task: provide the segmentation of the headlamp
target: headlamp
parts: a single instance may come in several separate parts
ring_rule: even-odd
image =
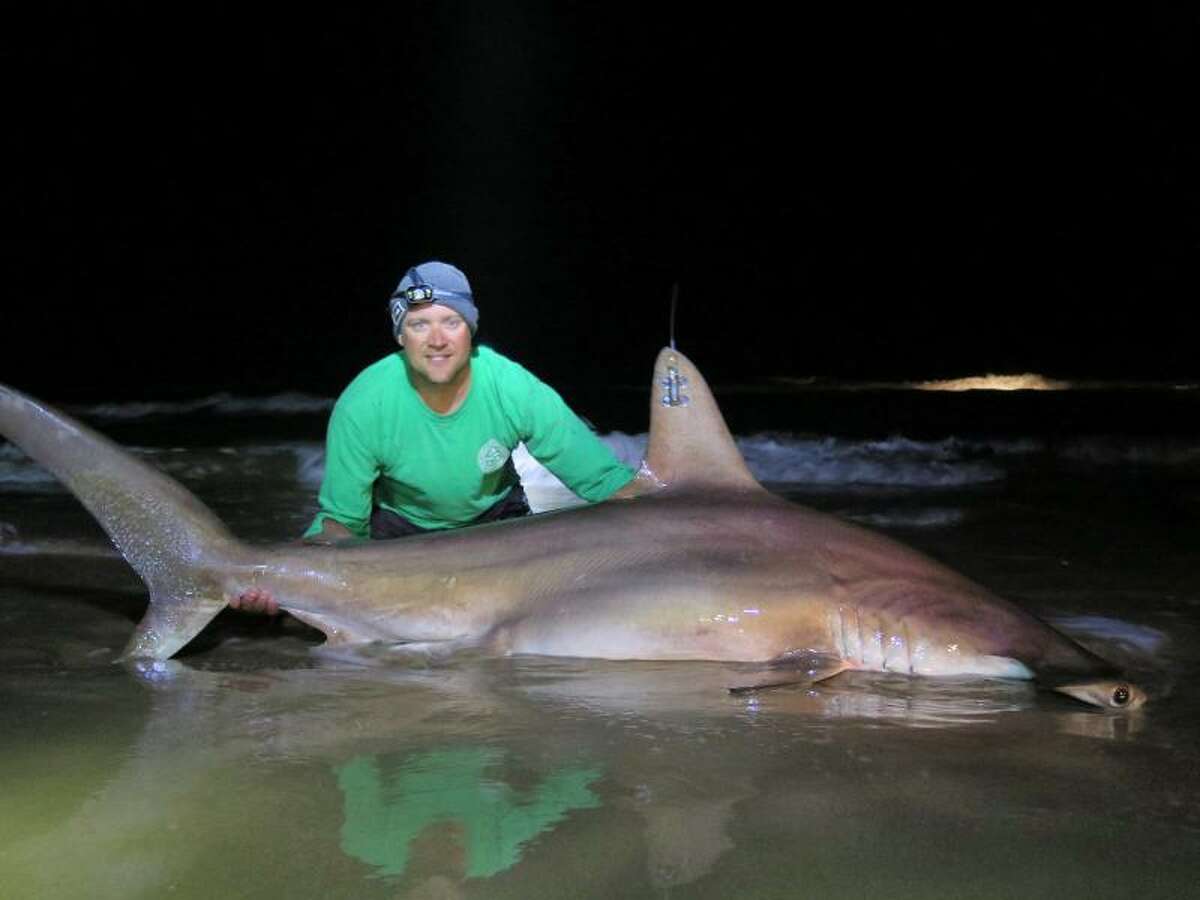
[[[407,287],[404,289],[403,294],[407,305],[418,303],[431,303],[435,300],[434,288],[426,284],[420,284]]]
[[[394,328],[398,329],[400,324],[410,307],[414,304],[435,302],[435,288],[427,284],[419,284],[396,290],[389,303],[390,313]]]

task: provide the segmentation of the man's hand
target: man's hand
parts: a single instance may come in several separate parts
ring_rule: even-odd
[[[331,518],[325,518],[322,523],[322,530],[316,534],[303,539],[303,543],[332,545],[344,542],[353,542],[359,540],[353,532],[343,524]]]
[[[660,490],[664,485],[660,483],[644,462],[633,479],[612,495],[609,499],[621,500],[630,499]]]
[[[232,608],[241,610],[245,612],[264,614],[273,616],[279,614],[279,605],[269,590],[255,587],[248,590],[239,595],[232,598],[228,601],[228,605]]]
[[[227,604],[232,608],[246,612],[273,616],[279,614],[279,604],[272,592],[265,588],[252,587],[229,599]],[[330,545],[344,542],[351,543],[359,540],[351,531],[339,522],[328,518],[323,521],[321,532],[295,543]]]

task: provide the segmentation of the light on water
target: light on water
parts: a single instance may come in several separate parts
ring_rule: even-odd
[[[919,390],[932,391],[959,391],[978,390],[1011,391],[1023,390],[1050,391],[1068,390],[1073,387],[1071,382],[1052,378],[1032,373],[997,375],[991,374],[950,379],[916,382],[912,386]]]
[[[1185,453],[1149,469],[1123,457],[1064,475],[1067,457],[993,450],[987,460],[1004,478],[946,484],[911,478],[868,492],[849,482],[789,486],[796,499],[879,526],[1031,608],[1138,671],[1155,695],[1136,715],[1110,715],[1012,679],[846,674],[816,685],[732,695],[728,667],[707,663],[627,663],[564,659],[464,657],[417,668],[376,657],[314,654],[315,636],[293,619],[270,621],[226,612],[178,661],[132,669],[112,664],[145,606],[144,589],[68,495],[0,482],[0,520],[19,532],[0,555],[0,754],[5,775],[0,823],[0,897],[47,898],[268,896],[385,898],[732,897],[1172,897],[1193,895],[1200,852],[1200,699],[1194,528],[1195,472]],[[268,440],[175,452],[149,446],[146,453],[195,488],[238,532],[262,540],[291,537],[311,503],[311,444]],[[876,462],[935,472],[934,441],[918,452],[897,441]],[[810,444],[794,438],[772,465],[792,466]]]

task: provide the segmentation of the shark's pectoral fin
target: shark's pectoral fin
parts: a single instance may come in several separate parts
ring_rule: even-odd
[[[393,641],[373,641],[361,643],[345,642],[328,642],[316,648],[315,652],[323,658],[362,665],[384,664],[391,667],[427,668],[453,657],[456,662],[461,662],[466,652],[479,649],[477,640],[422,641],[413,642]]]
[[[307,625],[320,631],[326,636],[325,647],[353,646],[387,639],[391,635],[386,635],[363,624],[348,620],[344,617],[285,606],[286,611],[291,615]]]
[[[167,597],[152,591],[149,608],[136,628],[119,660],[149,659],[164,660],[175,654],[193,638],[227,605],[224,597],[216,587],[202,593],[185,591]]]
[[[831,678],[851,667],[842,657],[813,650],[787,652],[769,661],[759,668],[745,672],[728,690],[733,694],[794,684],[811,684]]]
[[[321,647],[323,652],[349,650],[352,656],[360,658],[373,657],[393,659],[425,659],[445,657],[464,648],[478,645],[477,637],[470,635],[434,640],[399,640],[394,630],[375,626],[363,621],[357,621],[340,614],[300,609],[284,604],[283,609],[299,620],[325,634],[326,640]]]

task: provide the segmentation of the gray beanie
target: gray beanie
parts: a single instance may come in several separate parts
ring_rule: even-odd
[[[476,332],[478,323],[478,310],[474,303],[470,285],[464,273],[454,266],[438,261],[426,261],[412,267],[405,273],[389,301],[389,310],[392,320],[394,337],[399,337],[405,316],[414,303],[437,303],[450,308],[459,313],[467,323],[473,336]]]

